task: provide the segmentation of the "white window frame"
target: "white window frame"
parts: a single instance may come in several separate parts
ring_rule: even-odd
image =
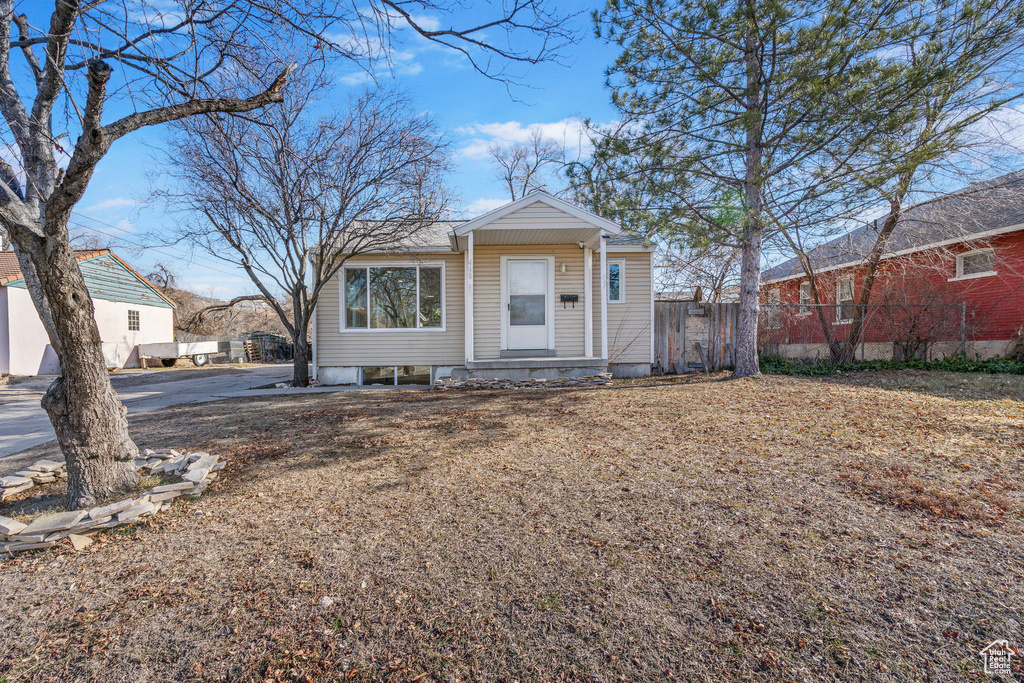
[[[626,258],[607,258],[608,278],[608,287],[610,291],[610,269],[612,264],[619,265],[619,299],[612,299],[609,294],[607,301],[610,303],[626,303],[625,273],[626,269]]]
[[[797,316],[805,316],[810,315],[813,298],[810,283],[809,281],[805,280],[798,285],[798,305]],[[803,295],[805,285],[807,289],[807,298],[805,302]]]
[[[129,332],[137,332],[141,331],[141,311],[138,309],[128,309],[127,318],[127,328]],[[135,321],[136,327],[132,328],[132,314],[135,313]]]
[[[854,318],[842,318],[842,307],[840,295],[840,291],[841,287],[840,282],[850,282],[851,294],[850,300],[856,302],[855,280],[853,275],[846,275],[835,278],[835,301],[836,317],[835,324],[848,324],[852,322]]]
[[[428,262],[381,261],[365,262],[360,261],[342,267],[338,272],[339,290],[339,333],[384,333],[395,332],[440,333],[446,331],[447,311],[446,261]],[[417,293],[416,297],[417,305],[416,313],[417,327],[397,328],[393,327],[383,328],[374,328],[369,326],[371,311],[371,279],[369,269],[374,268],[391,268],[390,267],[417,268]],[[420,268],[441,268],[441,327],[419,327],[419,306]],[[346,270],[367,270],[367,327],[346,327],[346,299],[345,294]]]
[[[992,248],[980,248],[957,254],[956,259],[956,273],[955,277],[949,278],[948,281],[968,280],[977,278],[994,276],[998,274],[995,269],[995,250]],[[993,270],[978,273],[968,274],[963,274],[963,257],[980,253],[988,253],[992,255]]]

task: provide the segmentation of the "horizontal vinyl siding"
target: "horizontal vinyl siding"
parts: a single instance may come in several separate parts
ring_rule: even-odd
[[[605,254],[608,260],[625,259],[625,302],[608,304],[609,363],[651,363],[651,262],[652,256],[650,252],[628,252],[618,253],[609,251]],[[595,273],[593,288],[595,299],[594,311],[595,353],[599,355],[601,346],[600,333],[600,300],[601,282],[599,269],[600,255],[596,250],[594,255]]]
[[[464,284],[464,264],[462,254],[424,254],[419,256],[399,255],[364,255],[351,258],[348,264],[380,262],[417,264],[445,262],[445,278],[444,287],[446,318],[446,331],[413,330],[405,331],[340,332],[340,274],[331,280],[322,291],[317,307],[317,363],[322,367],[374,366],[379,365],[462,365],[465,359]]]
[[[500,262],[502,255],[554,256],[554,300],[555,350],[558,356],[581,356],[584,352],[584,251],[575,245],[492,246],[479,246],[474,249],[474,319],[475,357],[479,359],[499,357],[501,325]],[[580,297],[574,308],[571,303],[564,306],[559,300],[561,294],[575,294]],[[566,273],[560,273],[560,265],[566,263]]]
[[[576,217],[541,202],[535,202],[503,217],[487,224],[486,229],[535,229],[539,226],[562,229],[567,228],[578,228],[587,230],[592,233],[594,226]]]

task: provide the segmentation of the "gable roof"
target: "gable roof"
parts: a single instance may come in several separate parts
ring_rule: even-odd
[[[966,188],[911,207],[905,211],[889,239],[887,254],[896,254],[965,241],[995,234],[1024,229],[1024,172],[1015,172],[988,181],[971,184]],[[866,259],[882,227],[882,219],[877,219],[855,230],[815,247],[810,253],[812,264],[818,270],[857,265]],[[763,280],[768,282],[788,279],[805,274],[798,259],[792,258],[764,271]]]
[[[77,263],[104,256],[108,256],[125,269],[146,287],[151,290],[161,299],[172,307],[176,307],[176,303],[165,295],[149,281],[123,260],[108,249],[73,249]],[[12,251],[0,252],[0,286],[18,286],[25,278],[18,262],[16,254]]]
[[[580,208],[572,204],[541,191],[537,190],[527,195],[463,223],[454,230],[454,236],[458,238],[529,205],[540,202],[604,230],[616,236],[623,231],[619,225],[592,212]]]
[[[22,271],[16,255],[13,251],[2,251],[0,254],[0,286],[6,285],[12,282],[23,279],[24,275]],[[77,261],[82,261],[89,258],[109,253],[108,249],[73,249]]]

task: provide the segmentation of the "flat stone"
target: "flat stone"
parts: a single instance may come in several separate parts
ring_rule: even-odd
[[[199,469],[190,470],[184,474],[182,478],[187,481],[197,483],[201,482],[210,472],[209,468],[203,468]]]
[[[0,545],[0,550],[9,553],[19,552],[36,549],[48,548],[53,546],[56,542],[21,542],[19,543],[10,543],[5,546]]]
[[[155,487],[148,492],[151,494],[158,494],[170,491],[179,491],[186,490],[194,486],[194,484],[190,482],[185,481],[162,485]]]
[[[46,535],[45,541],[48,542],[54,541],[54,542],[66,537],[71,533],[70,530],[62,530]]]
[[[14,476],[26,478],[35,480],[37,477],[51,476],[47,474],[42,472],[29,470],[23,470],[14,473]]]
[[[17,521],[8,517],[0,516],[0,534],[7,535],[17,534],[23,531],[28,526],[25,524]]]
[[[0,501],[4,501],[20,492],[33,488],[34,484],[31,482],[19,486],[3,488],[0,494]]]
[[[0,487],[9,488],[21,486],[27,483],[31,485],[32,480],[26,477],[12,475],[10,476],[0,477]]]
[[[187,495],[193,496],[197,496],[203,493],[208,486],[208,482],[202,482],[195,485],[191,491],[186,492]]]
[[[81,521],[81,522],[70,529],[71,533],[78,533],[97,528],[112,519],[112,517],[103,517],[95,519],[88,517]]]
[[[152,494],[148,496],[150,502],[155,504],[174,499],[182,494],[182,490],[174,490],[165,492]]]
[[[218,456],[204,453],[204,454],[189,465],[188,469],[190,471],[202,469],[209,469],[213,467],[218,460]]]
[[[75,550],[82,550],[92,544],[94,540],[86,536],[75,534],[70,534],[68,538]]]
[[[158,507],[151,502],[147,501],[122,511],[117,516],[118,523],[125,523],[133,521],[144,515],[151,513]]]
[[[69,529],[74,526],[90,513],[85,510],[74,511],[48,514],[42,515],[33,520],[23,532],[29,534],[38,533],[47,533],[55,531]]]
[[[95,520],[102,518],[108,518],[131,507],[136,502],[130,498],[106,506],[91,509],[88,513],[89,517]]]
[[[34,471],[49,472],[55,472],[65,467],[64,463],[48,460],[40,460],[28,468],[29,469]]]
[[[143,451],[143,455],[148,458],[154,456],[157,452],[153,450],[148,448]]]
[[[45,540],[47,533],[23,533],[11,535],[10,538],[15,541],[26,542],[39,542]]]

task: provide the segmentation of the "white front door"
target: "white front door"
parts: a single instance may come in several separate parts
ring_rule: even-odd
[[[549,331],[552,315],[550,278],[552,274],[549,259],[523,258],[507,258],[506,263],[504,288],[505,296],[503,301],[506,348],[510,350],[532,349],[545,350],[549,348]]]

